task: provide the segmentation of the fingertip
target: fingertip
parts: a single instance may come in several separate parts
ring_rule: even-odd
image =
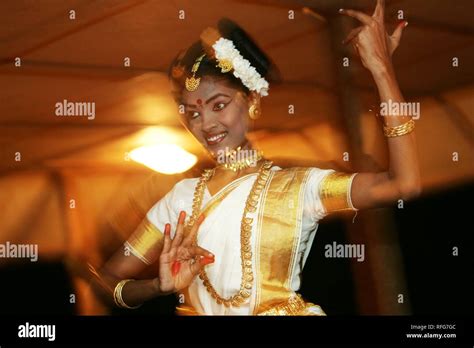
[[[199,224],[203,222],[205,218],[205,216],[203,213],[199,216],[198,221]]]
[[[186,212],[184,211],[180,211],[178,222],[181,224],[183,224],[186,216]]]
[[[169,236],[170,235],[170,231],[171,227],[169,223],[166,223],[165,226],[165,231],[164,231],[166,236]]]
[[[201,265],[207,265],[211,263],[214,263],[215,261],[215,259],[210,257],[204,256],[206,257],[203,257],[200,261]]]
[[[405,20],[403,20],[399,22],[398,27],[406,27],[408,24],[409,23]]]

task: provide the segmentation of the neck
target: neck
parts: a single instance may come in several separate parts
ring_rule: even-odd
[[[233,149],[226,149],[226,153],[222,152],[220,155],[215,158],[217,163],[216,168],[235,173],[242,173],[253,172],[258,166],[258,164],[263,157],[263,155],[260,151],[253,149],[252,145],[246,138],[237,148]]]

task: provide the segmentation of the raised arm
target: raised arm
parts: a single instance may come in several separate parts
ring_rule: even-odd
[[[389,109],[388,115],[384,115],[384,132],[387,138],[389,154],[389,171],[377,173],[358,173],[353,179],[350,194],[353,206],[358,209],[362,209],[374,207],[400,199],[409,199],[418,195],[421,188],[416,144],[415,139],[414,122],[409,114],[402,115],[391,113]],[[388,35],[385,28],[384,19],[385,0],[378,0],[374,13],[370,16],[360,11],[341,9],[340,13],[354,18],[360,21],[362,25],[350,32],[345,42],[352,45],[361,59],[362,63],[371,73],[375,81],[379,94],[381,103],[392,105],[405,102],[398,85],[392,63],[392,55],[399,44],[403,30],[407,24],[406,20],[399,24],[392,35]]]

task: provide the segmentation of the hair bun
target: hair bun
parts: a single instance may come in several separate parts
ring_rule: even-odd
[[[276,66],[267,55],[263,52],[246,32],[235,22],[227,18],[223,18],[219,20],[217,27],[220,33],[223,37],[232,41],[237,49],[245,59],[249,60],[249,61],[261,75],[273,82],[277,82],[280,81],[280,73]]]

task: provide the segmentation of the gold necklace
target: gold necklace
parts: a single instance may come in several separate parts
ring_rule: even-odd
[[[220,296],[211,283],[204,268],[201,270],[199,276],[203,283],[206,289],[218,304],[223,304],[227,307],[233,306],[238,307],[251,295],[253,280],[251,241],[251,235],[253,218],[248,217],[247,214],[255,212],[263,189],[267,183],[272,165],[272,161],[266,160],[259,169],[258,175],[247,198],[245,207],[241,223],[241,231],[240,235],[241,247],[241,255],[242,275],[240,289],[237,293],[227,298]],[[193,212],[187,224],[188,228],[192,227],[197,219],[201,209],[202,200],[206,183],[212,176],[215,172],[215,168],[204,171],[195,189],[193,203]]]
[[[263,157],[263,151],[259,150],[245,150],[245,152],[241,151],[242,150],[241,145],[234,150],[230,151],[225,154],[224,159],[221,159],[222,164],[220,164],[216,167],[232,170],[233,172],[255,166]],[[249,155],[245,155],[249,151],[255,151],[255,154]],[[245,157],[241,159],[238,158],[241,154]]]

